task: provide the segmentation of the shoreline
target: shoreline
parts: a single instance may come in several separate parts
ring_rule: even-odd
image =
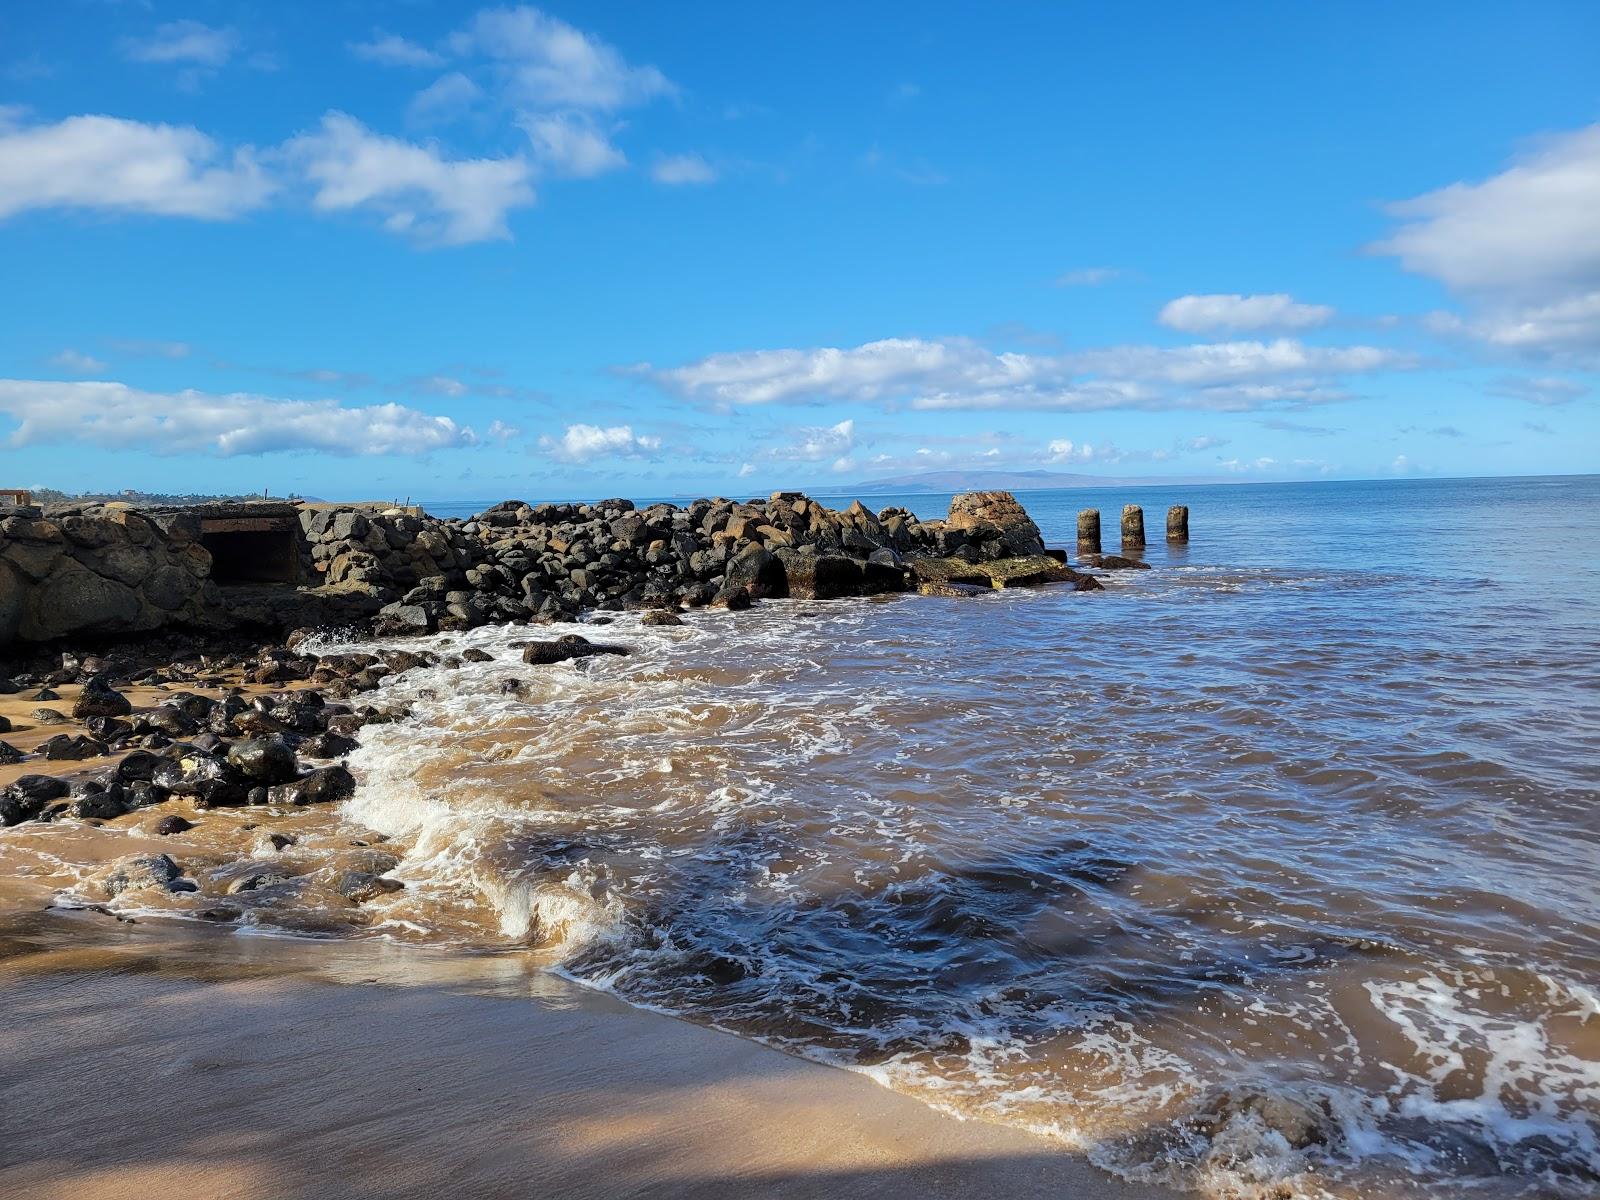
[[[0,1191],[22,1198],[101,1200],[177,1192],[247,1198],[446,1195],[681,1196],[1065,1196],[1126,1200],[1173,1194],[1116,1180],[1056,1143],[1013,1128],[952,1118],[855,1073],[791,1056],[744,1038],[632,1006],[541,969],[520,953],[465,955],[376,942],[230,936],[225,930],[166,922],[110,925],[93,915],[49,912],[0,921],[0,970],[12,1019],[0,1028],[0,1068],[8,1098],[0,1120]]]

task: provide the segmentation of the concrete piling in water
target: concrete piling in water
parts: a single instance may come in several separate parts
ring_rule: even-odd
[[[1077,547],[1079,556],[1102,553],[1100,521],[1100,515],[1098,509],[1086,509],[1079,512],[1077,522]]]
[[[1168,542],[1176,542],[1187,543],[1189,539],[1189,510],[1187,505],[1173,505],[1168,509],[1166,528],[1166,537]]]
[[[1124,506],[1121,517],[1121,545],[1124,550],[1142,550],[1146,544],[1142,509],[1139,505],[1129,504]]]

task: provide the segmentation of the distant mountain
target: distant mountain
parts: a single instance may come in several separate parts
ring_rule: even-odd
[[[980,470],[933,471],[862,482],[847,490],[871,493],[959,492],[977,490],[1027,490],[1168,485],[1219,482],[1213,477],[1112,477],[1040,470]]]

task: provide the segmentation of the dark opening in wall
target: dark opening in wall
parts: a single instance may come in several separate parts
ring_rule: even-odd
[[[256,519],[206,521],[202,523],[201,543],[213,558],[211,578],[219,584],[241,583],[296,584],[299,578],[299,550],[296,523]]]

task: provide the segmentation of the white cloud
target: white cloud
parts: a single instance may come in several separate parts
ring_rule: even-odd
[[[1263,456],[1252,460],[1243,460],[1236,458],[1220,460],[1218,465],[1225,470],[1235,473],[1258,472],[1267,472],[1272,471],[1279,466],[1277,460],[1268,456]]]
[[[1120,277],[1123,273],[1120,269],[1107,267],[1086,267],[1067,271],[1056,278],[1054,282],[1057,287],[1089,287],[1098,286],[1112,281]]]
[[[595,125],[590,118],[581,113],[528,114],[519,122],[532,143],[534,155],[541,164],[560,174],[577,178],[588,178],[625,166],[626,158]]]
[[[1374,250],[1398,257],[1405,269],[1432,277],[1459,291],[1513,292],[1542,298],[1561,285],[1586,291],[1600,281],[1600,124],[1538,141],[1534,151],[1503,172],[1477,185],[1460,182],[1391,206],[1390,212],[1406,222]]]
[[[496,419],[491,422],[487,432],[487,437],[491,440],[502,443],[508,442],[520,437],[523,431],[519,428]]]
[[[1498,380],[1490,390],[1495,395],[1524,401],[1546,407],[1554,407],[1568,404],[1587,393],[1589,388],[1572,380],[1556,377],[1538,377],[1526,378],[1508,377]]]
[[[357,58],[389,66],[426,67],[437,67],[445,61],[442,55],[399,36],[375,31],[373,37],[365,42],[350,44],[349,49]]]
[[[856,445],[854,419],[846,419],[827,427],[804,427],[791,431],[791,440],[768,450],[764,457],[776,460],[814,462],[847,455]]]
[[[739,478],[746,478],[754,474],[756,469],[753,463],[746,462],[742,464],[737,473]]]
[[[580,423],[567,426],[562,437],[557,440],[546,435],[539,438],[539,445],[554,458],[576,463],[583,463],[602,456],[641,457],[658,451],[662,444],[659,436],[635,435],[630,424],[603,428],[593,425]]]
[[[224,65],[239,46],[238,32],[230,28],[213,28],[193,20],[183,19],[159,25],[151,36],[141,39],[126,39],[122,44],[124,56],[132,61],[157,64],[190,64],[214,68]]]
[[[1391,206],[1390,212],[1403,222],[1392,235],[1370,248],[1377,253],[1395,256],[1408,271],[1434,278],[1468,301],[1474,312],[1468,318],[1435,318],[1433,327],[1442,332],[1463,334],[1502,349],[1531,353],[1600,350],[1600,123],[1542,139],[1506,170],[1478,183],[1459,182]]]
[[[1170,328],[1191,333],[1248,331],[1270,329],[1305,329],[1319,327],[1329,322],[1336,314],[1331,307],[1296,302],[1290,295],[1280,293],[1251,295],[1227,294],[1186,295],[1168,302],[1159,313],[1159,321]]]
[[[1044,460],[1047,464],[1058,465],[1062,464],[1113,463],[1121,462],[1126,456],[1111,444],[1076,443],[1070,439],[1055,439],[1048,443]]]
[[[0,112],[0,220],[30,209],[64,207],[217,220],[232,218],[264,204],[274,188],[248,146],[225,156],[213,141],[192,127],[147,124],[105,116],[74,116],[53,124],[25,126],[7,122]]]
[[[542,108],[574,108],[610,111],[673,93],[673,85],[654,66],[632,67],[615,48],[534,7],[523,6],[480,11],[464,29],[451,37],[450,46],[458,55],[480,54],[501,64],[507,87],[513,101]]]
[[[1463,318],[1454,313],[1436,312],[1427,315],[1424,324],[1434,332],[1448,336],[1464,336],[1500,349],[1537,353],[1586,350],[1600,347],[1600,289],[1544,304],[1501,306],[1492,308],[1473,318]]]
[[[440,124],[457,119],[468,112],[483,96],[483,91],[473,80],[460,72],[452,72],[442,76],[414,96],[407,108],[408,119],[417,124]]]
[[[142,391],[117,382],[72,382],[0,380],[0,411],[19,423],[8,439],[14,448],[59,441],[122,449],[138,446],[160,454],[204,453],[225,456],[304,450],[340,455],[421,455],[433,450],[473,445],[478,441],[472,430],[446,418],[391,403],[348,409],[331,400],[288,400],[247,393],[212,394],[191,390],[169,393]]]
[[[651,169],[652,178],[657,182],[668,185],[708,184],[717,180],[717,171],[698,154],[679,154],[660,157]]]
[[[1203,408],[1231,411],[1326,402],[1344,397],[1329,381],[1339,375],[1409,367],[1415,361],[1403,353],[1369,346],[1313,347],[1292,339],[1201,344],[1181,347],[1120,346],[1052,356],[994,352],[968,339],[886,339],[852,348],[784,349],[715,354],[685,366],[660,369],[645,363],[633,369],[669,392],[718,407],[825,401],[908,405],[915,409],[1045,409],[1068,410]]]
[[[1209,435],[1201,435],[1189,439],[1182,444],[1181,448],[1190,452],[1197,452],[1220,447],[1229,443],[1230,439]]]
[[[510,237],[505,221],[509,210],[534,203],[530,164],[522,158],[447,160],[432,146],[422,146],[371,132],[355,118],[336,112],[325,115],[320,130],[294,138],[284,149],[317,187],[312,204],[321,211],[374,210],[384,215],[384,228],[428,244],[455,245]]]
[[[50,358],[50,364],[68,372],[87,375],[100,374],[108,368],[106,363],[89,355],[67,347]]]

